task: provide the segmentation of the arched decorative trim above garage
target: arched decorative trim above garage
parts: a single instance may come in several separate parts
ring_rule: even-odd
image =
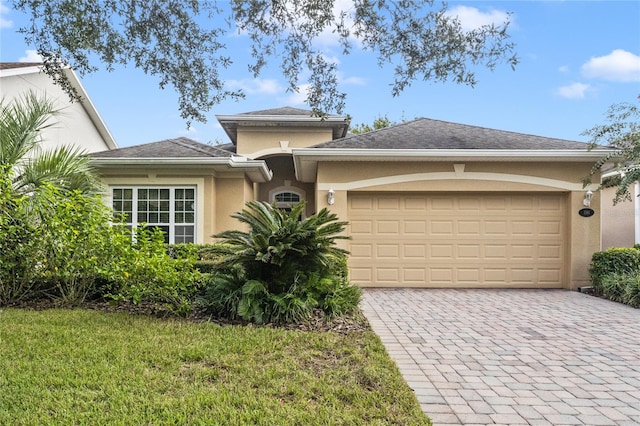
[[[432,173],[420,173],[382,177],[342,183],[328,183],[318,184],[318,190],[327,190],[331,187],[335,190],[352,190],[384,185],[398,184],[403,183],[421,181],[458,180],[493,181],[517,183],[544,186],[560,190],[579,191],[584,190],[582,183],[578,183],[533,176],[484,172],[436,172]]]

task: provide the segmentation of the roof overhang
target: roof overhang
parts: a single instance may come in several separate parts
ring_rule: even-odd
[[[534,162],[538,161],[551,162],[596,162],[612,151],[596,149],[590,151],[582,150],[478,150],[462,149],[458,150],[386,149],[334,149],[312,148],[301,148],[292,150],[296,177],[301,182],[312,182],[316,180],[318,162],[396,162],[400,161],[411,162],[445,162],[462,161],[485,162]]]
[[[314,117],[299,115],[260,115],[238,114],[236,115],[216,115],[217,119],[233,143],[237,144],[237,128],[242,127],[299,127],[328,128],[332,128],[333,139],[337,139],[346,136],[349,125],[346,118],[336,116]]]
[[[120,168],[143,168],[147,167],[178,168],[204,168],[219,172],[224,171],[232,171],[245,173],[253,182],[269,182],[272,178],[273,174],[264,161],[260,160],[251,160],[244,157],[234,156],[227,158],[92,158],[91,162],[97,169]]]

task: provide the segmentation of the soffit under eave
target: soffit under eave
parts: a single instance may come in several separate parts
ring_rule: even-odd
[[[229,161],[225,163],[200,163],[196,162],[188,163],[182,163],[178,162],[172,163],[168,160],[157,161],[136,161],[131,159],[128,161],[105,161],[102,158],[101,161],[92,160],[92,165],[100,172],[101,170],[108,171],[108,170],[117,171],[121,170],[125,171],[150,169],[155,170],[172,171],[187,170],[203,174],[210,173],[214,176],[216,172],[229,173],[242,173],[249,177],[253,182],[262,183],[270,181],[273,177],[273,173],[263,160],[250,160],[246,162],[235,162]],[[110,174],[111,177],[118,174]]]

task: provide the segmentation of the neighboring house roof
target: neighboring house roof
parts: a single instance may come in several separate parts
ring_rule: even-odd
[[[19,68],[27,68],[35,66],[41,66],[42,64],[43,63],[35,62],[2,62],[4,63],[0,63],[0,70],[5,70]]]
[[[255,182],[265,182],[271,180],[272,174],[264,161],[258,160],[251,160],[245,157],[237,156],[232,152],[218,147],[200,143],[185,137],[180,137],[108,151],[98,152],[90,154],[93,164],[98,167],[109,168],[158,166],[165,167],[210,167],[215,170],[226,171],[237,171],[246,173]]]
[[[316,145],[309,148],[299,148],[292,151],[297,179],[304,182],[314,182],[319,161],[493,161],[564,161],[595,162],[611,150],[605,147],[589,150],[589,144],[579,142],[518,133],[422,118],[359,135],[354,135]]]
[[[312,148],[389,149],[463,149],[467,150],[486,149],[509,149],[528,150],[551,149],[579,149],[587,150],[588,144],[580,142],[531,135],[423,118],[358,135],[351,135],[344,138],[320,144]]]
[[[268,109],[232,115],[217,115],[216,117],[231,140],[233,144],[237,144],[237,130],[239,126],[246,127],[323,127],[332,129],[333,139],[342,138],[347,134],[348,126],[348,120],[344,117],[333,115],[329,115],[321,117],[313,116],[313,111],[290,107],[282,107],[280,108]]]
[[[282,107],[255,111],[238,114],[242,116],[245,115],[252,116],[256,115],[263,116],[305,116],[309,117],[312,116],[312,111],[304,109],[286,106]],[[338,117],[337,115],[332,117]]]
[[[94,126],[109,149],[114,149],[118,148],[117,143],[109,131],[94,105],[90,99],[88,94],[73,70],[65,67],[64,71],[71,85],[76,91],[80,97],[80,102]],[[5,77],[38,73],[42,72],[42,63],[27,62],[23,63],[19,62],[0,62],[0,78]]]
[[[215,146],[203,144],[185,137],[177,137],[179,138],[168,139],[156,142],[121,148],[115,150],[93,153],[90,157],[97,158],[204,158],[231,157],[233,154],[227,150],[221,149]]]

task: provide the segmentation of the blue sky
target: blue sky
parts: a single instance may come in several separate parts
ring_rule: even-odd
[[[478,69],[478,83],[474,88],[448,83],[415,82],[396,98],[391,95],[392,67],[378,68],[374,53],[354,51],[348,57],[340,56],[338,47],[329,39],[323,41],[326,55],[338,61],[341,72],[341,89],[347,93],[345,113],[352,115],[354,124],[369,123],[382,114],[395,122],[423,117],[531,134],[581,141],[587,140],[581,133],[594,125],[603,123],[606,110],[612,103],[637,102],[640,94],[640,1],[449,1],[450,8],[467,27],[502,18],[506,12],[512,12],[510,33],[521,62],[514,71],[506,64],[493,71]],[[232,114],[283,106],[306,108],[303,96],[285,92],[286,85],[275,61],[257,81],[244,71],[248,59],[243,57],[248,48],[244,36],[230,35],[227,41],[238,64],[224,73],[229,86],[246,89],[246,100],[225,102],[214,107],[207,115],[208,123],[194,123],[190,130],[179,116],[176,95],[172,88],[159,89],[157,79],[133,68],[118,68],[112,72],[102,71],[81,78],[88,93],[120,147],[180,136],[185,136],[204,142],[229,142],[215,118],[215,114]],[[16,30],[26,21],[19,13],[10,9],[8,1],[0,2],[0,61],[33,60],[33,46],[27,46]],[[338,0],[336,4],[345,5],[350,0]]]

